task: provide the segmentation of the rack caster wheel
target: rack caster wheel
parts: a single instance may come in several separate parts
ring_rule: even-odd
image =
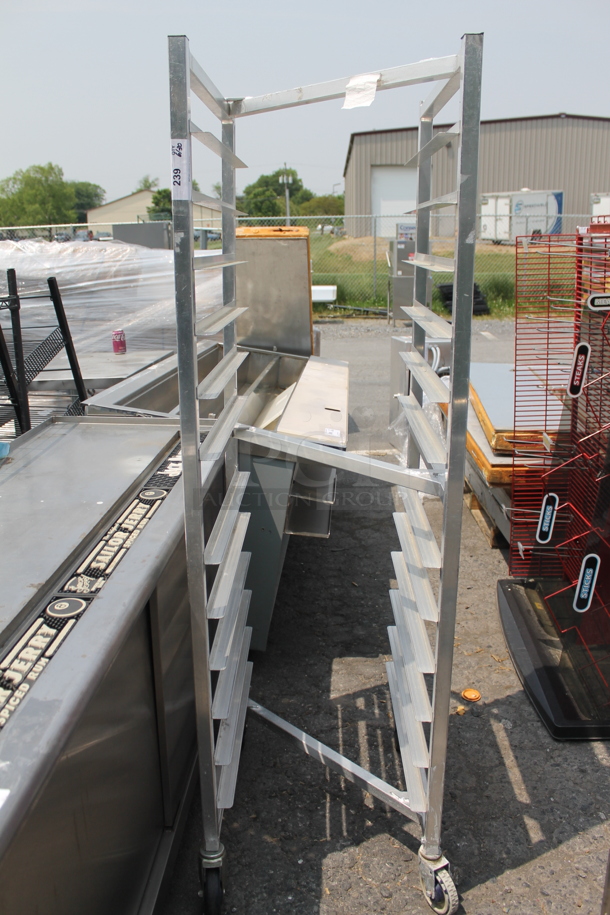
[[[203,873],[202,884],[202,915],[220,915],[222,909],[224,893],[220,868],[206,868]]]
[[[455,915],[459,906],[459,896],[453,880],[447,868],[438,869],[434,874],[434,885],[433,896],[431,897],[422,882],[422,888],[426,900],[434,912],[440,915]]]

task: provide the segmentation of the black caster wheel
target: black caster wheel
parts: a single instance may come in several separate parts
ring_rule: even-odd
[[[434,897],[431,899],[424,889],[424,894],[428,903],[434,912],[438,915],[455,915],[459,907],[459,897],[452,877],[447,869],[440,869],[435,872],[434,876],[435,880]]]
[[[224,893],[220,868],[206,868],[203,873],[203,882],[202,915],[220,915],[222,910]]]

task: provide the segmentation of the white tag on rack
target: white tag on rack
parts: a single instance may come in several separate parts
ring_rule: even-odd
[[[191,177],[190,144],[186,139],[175,139],[171,141],[171,195],[173,200],[191,200]]]

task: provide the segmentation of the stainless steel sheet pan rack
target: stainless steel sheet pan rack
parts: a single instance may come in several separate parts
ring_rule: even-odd
[[[413,353],[408,366],[414,382],[402,405],[415,420],[408,468],[243,423],[249,395],[237,396],[235,376],[238,366],[234,323],[240,312],[235,292],[236,245],[235,168],[244,166],[235,153],[235,119],[340,98],[349,92],[349,78],[242,99],[226,99],[191,55],[186,36],[169,37],[172,179],[178,357],[188,579],[192,619],[200,782],[203,810],[203,843],[199,857],[205,915],[218,912],[222,903],[220,832],[223,808],[229,807],[236,774],[250,678],[246,636],[239,635],[241,650],[226,661],[237,668],[240,685],[230,701],[224,683],[214,683],[213,666],[227,656],[221,624],[243,626],[247,612],[247,592],[241,592],[246,560],[241,550],[248,518],[228,508],[218,523],[235,526],[225,557],[208,596],[206,563],[227,534],[215,531],[205,545],[202,512],[203,482],[217,461],[224,459],[228,477],[233,475],[227,494],[242,491],[236,472],[236,448],[241,442],[289,460],[304,460],[397,484],[405,493],[414,514],[399,521],[403,553],[396,558],[402,589],[396,596],[399,625],[391,634],[394,661],[387,667],[408,789],[401,791],[249,699],[248,705],[263,721],[292,738],[306,752],[405,815],[423,824],[422,881],[427,902],[439,913],[456,912],[458,898],[440,847],[440,835],[461,517],[461,488],[463,483],[473,281],[482,35],[465,35],[458,54],[379,71],[375,88],[382,90],[440,81],[422,107],[419,153],[410,164],[419,166],[418,224],[415,285],[417,301],[409,311],[414,323],[414,351],[422,353],[427,325],[434,319],[420,291],[429,270],[455,268],[452,387],[448,450],[434,440],[421,413],[422,392],[430,380],[430,374]],[[422,521],[417,492],[445,497],[445,531],[441,554],[426,531],[426,562],[443,563],[443,581],[438,609],[428,582],[417,591],[423,604],[417,611],[406,582],[420,550],[411,526]],[[222,193],[219,201],[191,190],[191,144],[194,137],[222,159]],[[223,254],[194,258],[192,202],[202,202],[222,212]],[[203,329],[197,322],[193,270],[208,267],[223,268],[223,306]],[[430,209],[448,205],[457,205],[459,224],[455,259],[432,257],[429,248]],[[430,200],[431,156],[450,142],[459,147],[457,192],[437,200]],[[223,358],[211,379],[199,388],[196,368],[197,332],[223,332]],[[202,131],[190,119],[190,92],[194,93],[221,122],[220,139]],[[198,396],[216,395],[224,384],[224,407],[201,442]],[[433,117],[460,92],[460,123],[449,131],[433,134]],[[422,619],[438,619],[437,652],[434,660],[423,626]],[[436,667],[435,691],[431,703],[418,664],[427,672]],[[214,713],[221,709],[235,715],[230,724],[214,728]],[[432,719],[431,746],[427,745],[421,722]],[[212,646],[210,618],[222,617]],[[415,717],[405,717],[412,686]],[[232,746],[232,753],[225,752],[225,737]],[[420,452],[428,464],[420,470]],[[243,594],[232,605],[230,594]],[[430,765],[428,781],[421,772]],[[411,601],[411,617],[403,609]]]

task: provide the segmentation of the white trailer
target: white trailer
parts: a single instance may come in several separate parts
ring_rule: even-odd
[[[599,192],[595,193],[592,193],[590,198],[591,206],[591,215],[593,216],[610,215],[610,192]]]
[[[563,191],[533,191],[526,188],[521,191],[485,194],[481,196],[479,239],[489,240],[497,244],[503,243],[513,243],[518,236],[538,234],[544,235],[558,234],[562,231]]]

